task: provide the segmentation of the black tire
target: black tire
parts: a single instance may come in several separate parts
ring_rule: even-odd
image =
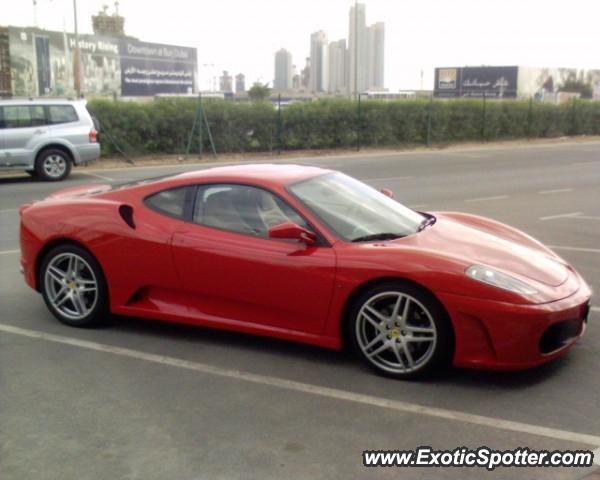
[[[399,281],[390,281],[375,285],[358,296],[350,306],[345,323],[345,339],[357,356],[378,373],[385,376],[404,380],[424,378],[446,370],[451,364],[454,348],[454,332],[446,311],[440,303],[431,293],[410,283]],[[398,301],[398,313],[403,312],[406,298],[410,299],[407,314],[408,322],[403,324],[403,315],[394,317],[398,321],[390,326],[394,307]],[[369,314],[373,309],[380,314],[382,318]],[[374,319],[375,323],[369,321],[366,316]],[[375,353],[379,349],[384,349],[379,353]],[[423,331],[414,332],[415,328]],[[381,320],[387,315],[387,320]],[[424,332],[431,329],[431,333]]]
[[[70,244],[64,244],[53,248],[44,257],[40,267],[38,280],[41,292],[48,309],[59,321],[70,326],[79,327],[90,327],[99,325],[108,321],[109,315],[108,291],[105,278],[99,263],[89,252],[78,246]],[[78,276],[68,275],[62,283],[57,280],[56,272],[60,271],[69,275],[71,263],[64,263],[76,258],[79,259],[74,263]],[[56,294],[64,289],[64,297]],[[92,291],[92,282],[95,282],[96,290]],[[54,267],[50,273],[50,267]]]
[[[45,181],[58,181],[63,180],[69,176],[72,166],[72,160],[69,154],[60,149],[53,148],[49,148],[40,152],[36,158],[35,167],[35,172],[38,177]]]

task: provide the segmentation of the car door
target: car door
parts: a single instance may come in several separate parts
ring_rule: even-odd
[[[192,221],[182,225],[173,237],[172,248],[175,265],[182,282],[181,288],[190,293],[194,305],[202,314],[223,319],[315,334],[321,333],[326,320],[334,286],[336,262],[334,249],[324,244],[309,246],[296,241],[268,238],[268,228],[275,224],[290,221],[308,226],[302,217],[281,199],[272,193],[256,187],[232,184],[213,184],[198,187]],[[268,201],[271,208],[261,210],[258,201]]]
[[[3,108],[3,117],[5,126],[4,133],[4,143],[5,165],[10,166],[21,166],[28,167],[33,166],[33,156],[36,148],[44,139],[48,134],[48,128],[46,124],[44,108],[40,105],[5,105]]]

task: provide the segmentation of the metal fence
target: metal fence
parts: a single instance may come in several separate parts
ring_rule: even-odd
[[[275,155],[289,150],[322,149],[400,148],[418,145],[430,146],[469,141],[485,141],[509,139],[544,138],[571,135],[600,134],[600,101],[574,99],[558,105],[539,101],[533,98],[522,100],[481,97],[448,99],[428,98],[393,100],[372,99],[360,94],[356,100],[338,98],[283,104],[280,97],[274,102],[263,101],[240,104],[225,100],[203,99],[161,99],[142,104],[107,100],[91,101],[89,105],[102,124],[104,131],[103,152],[108,155],[122,153],[132,157],[149,154],[185,154],[267,152]]]

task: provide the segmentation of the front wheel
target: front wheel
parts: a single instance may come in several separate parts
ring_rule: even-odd
[[[384,375],[402,379],[410,379],[423,377],[449,365],[451,361],[454,341],[453,331],[446,313],[435,297],[423,290],[412,285],[399,282],[391,282],[373,287],[360,296],[351,308],[347,334],[357,353],[371,368]]]
[[[87,327],[99,324],[106,320],[108,313],[108,299],[106,283],[101,268],[93,256],[85,250],[75,245],[63,245],[54,248],[46,255],[41,266],[39,282],[44,300],[51,313],[60,321],[70,326]]]
[[[71,168],[71,161],[68,155],[64,151],[57,149],[48,149],[41,152],[36,160],[35,169],[36,175],[43,180],[48,181],[59,181],[65,179],[70,174]]]

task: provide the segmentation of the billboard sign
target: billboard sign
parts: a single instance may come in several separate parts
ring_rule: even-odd
[[[73,55],[76,44],[75,35],[60,32],[18,27],[9,27],[9,39],[10,65],[12,81],[12,94],[16,96],[75,96],[74,86]],[[119,44],[117,40],[100,36],[80,34],[78,44],[80,55],[81,81],[81,90],[87,95],[92,96],[120,94],[120,81]]]
[[[518,67],[514,66],[502,67],[469,67],[435,68],[435,77],[434,96],[439,97],[481,97],[485,96],[491,98],[515,98],[517,94],[517,81]]]
[[[3,34],[8,37],[8,45],[2,42],[2,34],[0,30],[0,49],[4,44],[6,52],[0,50],[3,69],[0,78],[4,78],[4,65],[10,61],[11,94],[17,96],[35,96],[39,95],[62,96],[75,96],[73,61],[75,49],[79,48],[81,75],[81,90],[85,96],[152,96],[163,93],[170,94],[193,93],[195,89],[197,70],[197,56],[195,48],[148,43],[128,38],[118,38],[80,34],[77,42],[73,34],[30,28],[8,27]]]
[[[151,96],[159,94],[193,94],[197,67],[197,54],[195,48],[174,46],[144,42],[126,38],[121,41],[120,50],[121,80],[121,96]]]
[[[51,75],[50,60],[49,39],[45,37],[35,37],[35,48],[36,52],[37,68],[38,90],[41,96],[49,93],[51,86]]]

